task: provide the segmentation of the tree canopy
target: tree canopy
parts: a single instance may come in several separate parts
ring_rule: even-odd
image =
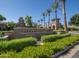
[[[55,11],[58,7],[58,3],[54,3],[52,6],[52,10],[54,10]]]
[[[30,27],[32,26],[32,17],[30,16],[26,16],[25,19],[25,24]]]
[[[71,17],[69,24],[72,25],[79,26],[79,14],[75,14],[75,15]]]
[[[15,24],[14,22],[7,22],[6,24],[9,29],[13,29],[13,28]]]
[[[6,18],[4,16],[0,15],[0,21],[6,20]]]

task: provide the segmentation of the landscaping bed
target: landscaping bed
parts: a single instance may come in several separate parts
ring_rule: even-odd
[[[56,35],[45,35],[41,37],[41,40],[44,42],[50,42],[55,41],[62,38],[67,37],[72,35],[70,34],[63,34],[59,35],[55,34]]]
[[[55,53],[59,52],[63,50],[65,50],[63,49],[72,45],[72,44],[78,41],[79,41],[79,35],[73,35],[71,36],[62,38],[58,40],[51,42],[44,42],[44,45],[40,46],[31,46],[25,47],[22,51],[18,52],[14,51],[8,51],[5,53],[6,52],[1,53],[0,57],[3,58],[1,57],[10,58],[44,58],[42,57],[47,58],[47,57],[51,58],[54,54],[55,56]],[[19,45],[19,47],[20,47],[20,46]]]
[[[36,44],[36,39],[32,37],[28,37],[30,38],[24,38],[18,39],[7,41],[0,41],[0,52],[4,52],[12,50],[13,51],[17,51],[15,52],[20,51],[25,47],[32,46]]]

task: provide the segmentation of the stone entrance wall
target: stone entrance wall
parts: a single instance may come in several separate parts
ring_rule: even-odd
[[[40,29],[36,28],[32,28],[20,27],[16,27],[18,28],[14,28],[14,32],[25,33],[36,33],[49,32],[53,32],[53,29],[47,29],[41,28],[43,29],[39,28]]]
[[[14,27],[14,32],[8,37],[13,38],[19,38],[29,36],[35,36],[33,37],[37,36],[36,37],[40,35],[53,34],[53,32],[54,34],[53,29],[43,29],[31,28],[19,27],[15,28]]]

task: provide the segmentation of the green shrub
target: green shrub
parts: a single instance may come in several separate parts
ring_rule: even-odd
[[[79,37],[77,36],[71,36],[69,37],[63,38],[62,40],[58,40],[54,42],[50,42],[44,43],[44,45],[43,46],[33,47],[25,48],[22,52],[17,55],[19,56],[20,54],[20,57],[27,58],[31,57],[32,58],[36,58],[34,57],[39,58],[37,57],[41,58],[39,57],[43,58],[44,57],[45,58],[50,57],[56,53],[62,50],[66,47],[72,44],[72,43],[77,41],[78,39],[79,41]]]
[[[70,36],[70,34],[63,34],[61,35],[46,35],[41,37],[41,40],[44,42],[51,42],[64,37]]]
[[[1,59],[3,57],[8,58],[46,58],[52,56],[53,52],[53,50],[50,50],[45,47],[39,46],[40,47],[36,47],[30,46],[32,47],[23,48],[25,49],[21,52],[18,52],[18,53],[11,51],[13,52],[2,53],[0,56]]]
[[[53,54],[53,51],[48,49],[46,48],[48,47],[40,46],[38,47],[31,47],[25,48],[22,52],[18,54],[19,57],[19,54],[21,59],[21,57],[26,58],[31,58],[29,57],[34,58],[44,58],[51,57],[49,56]]]
[[[16,57],[17,59],[17,53],[14,51],[8,51],[10,52],[6,52],[6,54],[4,53],[3,52],[0,56],[0,58],[5,58],[3,57],[8,58],[12,58]]]
[[[0,42],[0,51],[7,51],[12,50],[19,51],[23,49],[23,48],[28,46],[32,46],[36,44],[36,39],[32,37],[28,38],[17,39],[9,41],[4,41]]]
[[[42,46],[35,46],[37,47],[33,46],[30,46],[25,48],[20,52],[16,53],[18,52],[12,52],[2,53],[0,56],[1,57],[7,57],[8,55],[8,58],[13,58],[11,57],[16,58],[44,58],[42,57],[46,58],[49,57],[49,58],[56,53],[62,50],[66,47],[67,47],[77,41],[79,41],[79,35],[77,36],[72,36],[63,38],[59,40],[57,40],[53,42],[44,42],[44,45]]]

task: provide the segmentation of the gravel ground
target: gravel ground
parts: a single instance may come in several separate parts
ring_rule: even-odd
[[[60,58],[79,58],[79,44],[75,46],[66,53],[59,57]]]

